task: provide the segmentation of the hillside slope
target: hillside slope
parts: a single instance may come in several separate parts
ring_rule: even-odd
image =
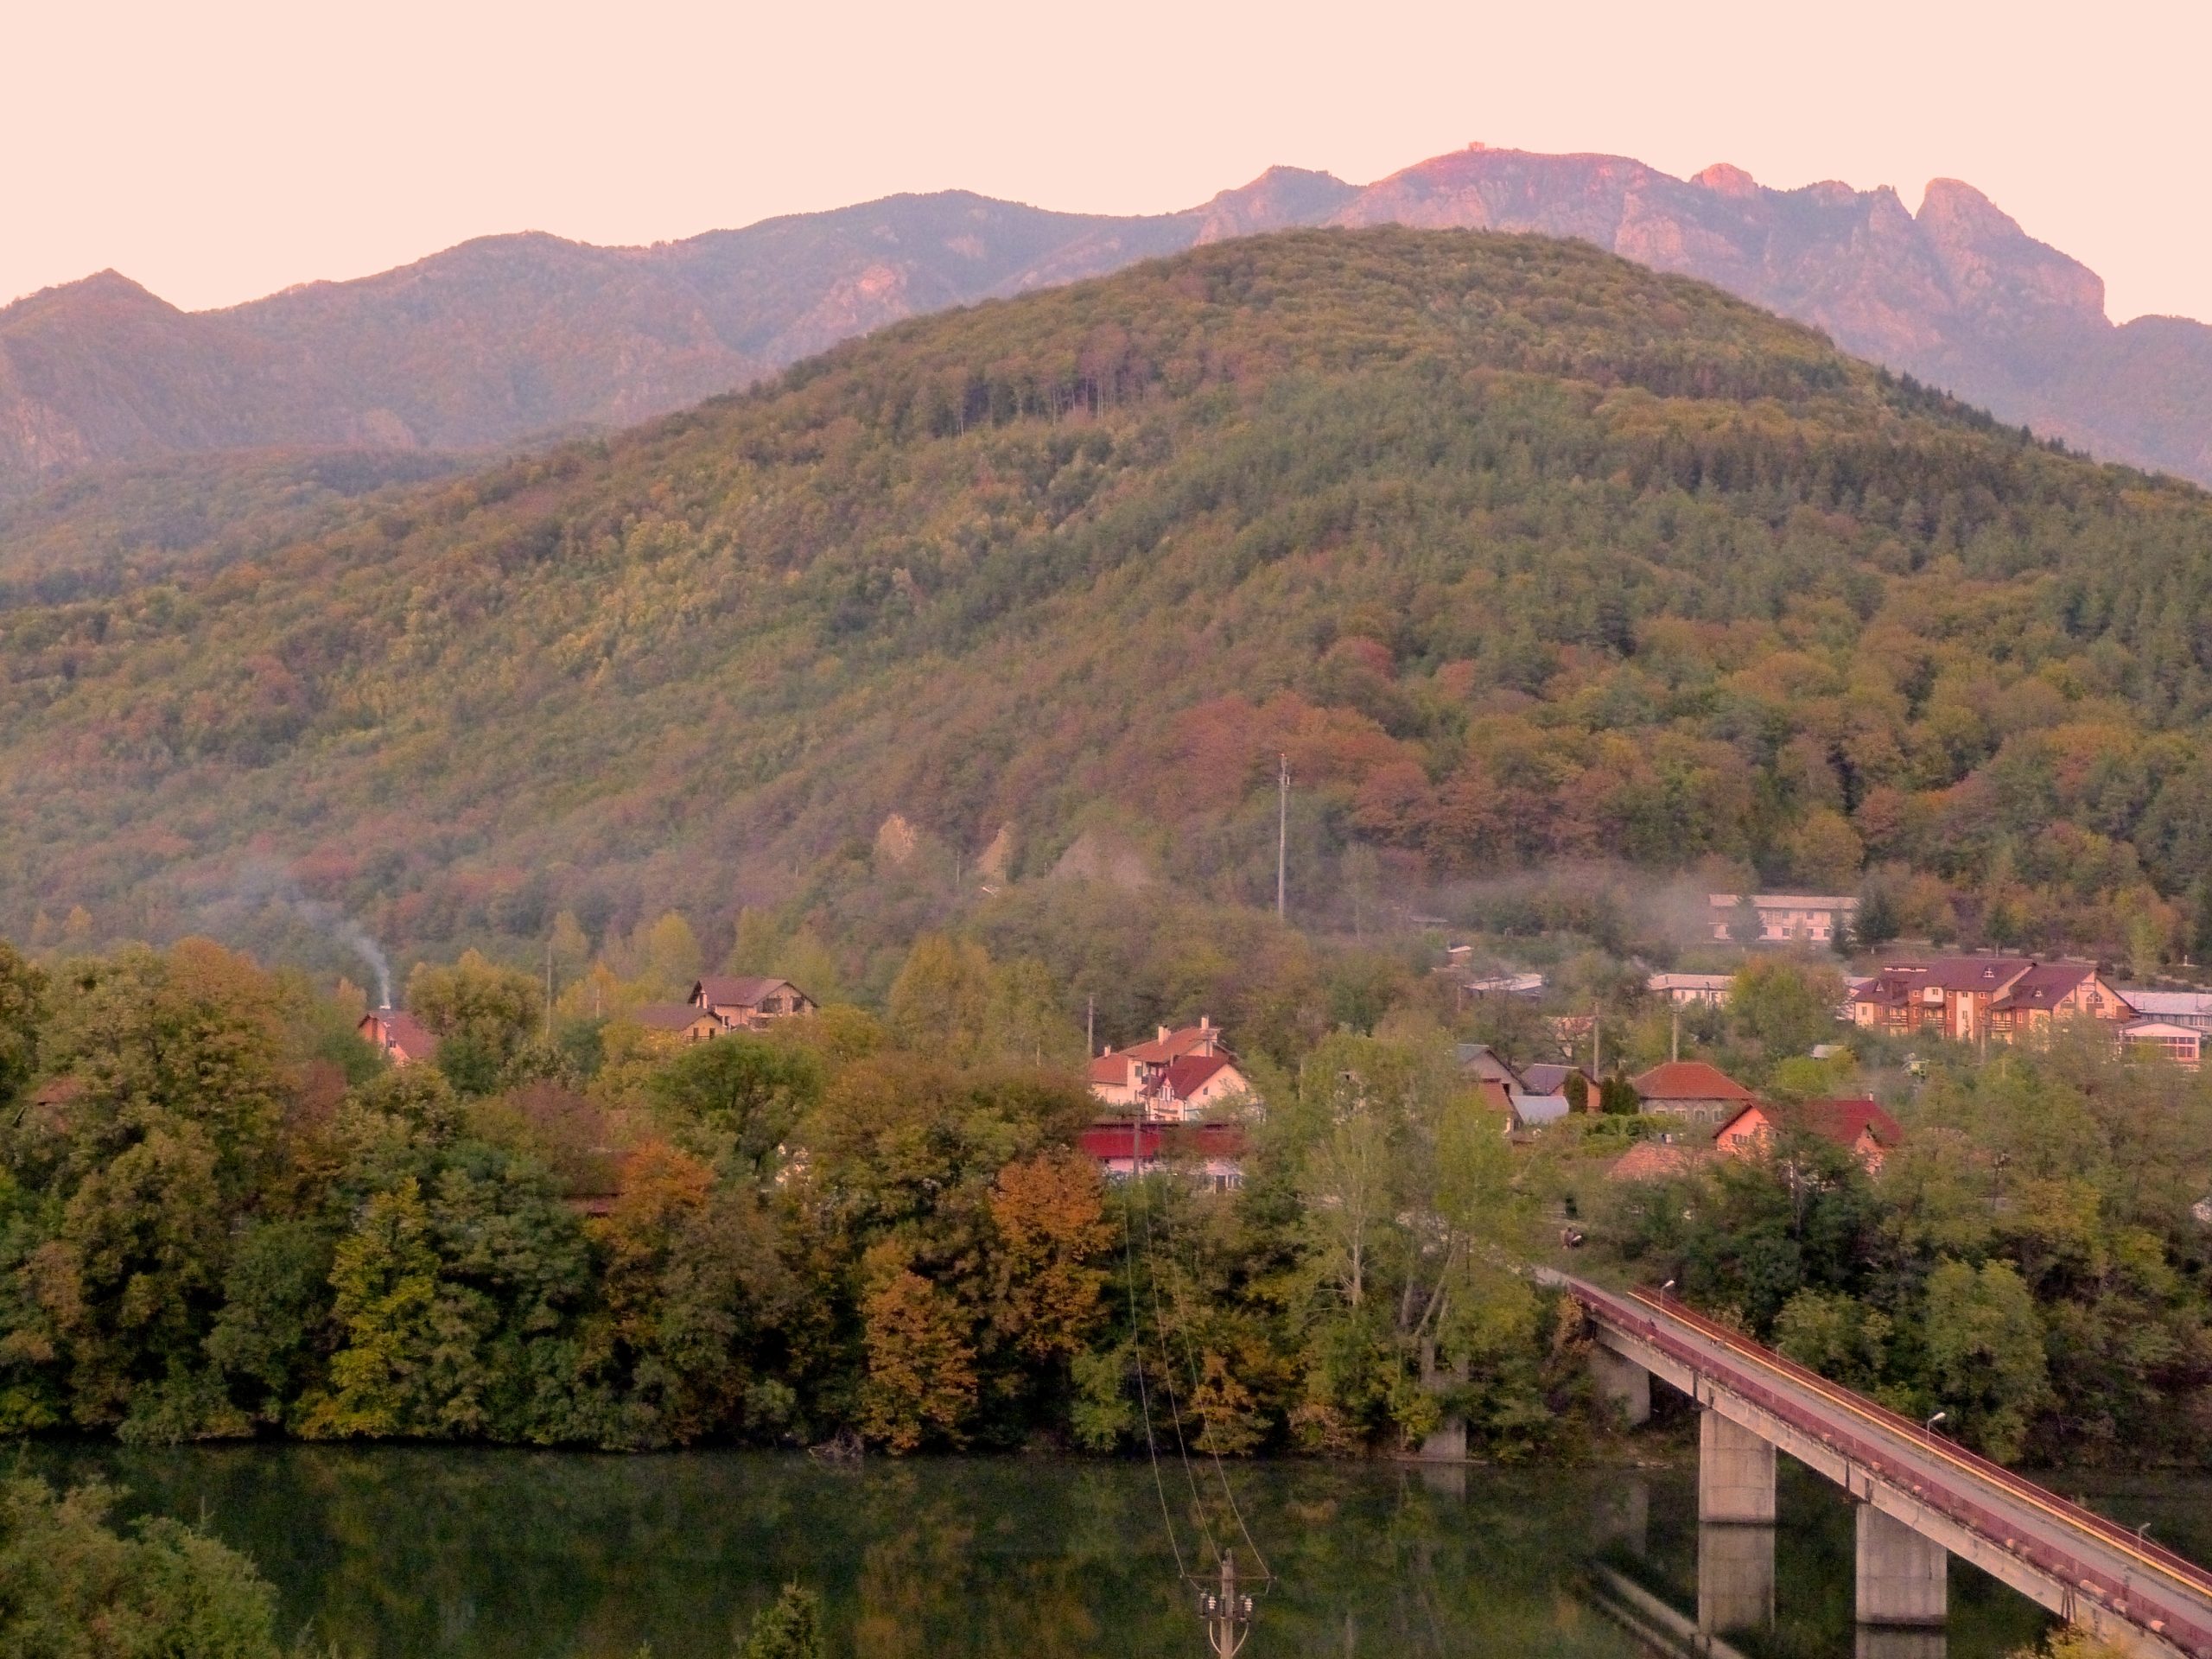
[[[0,496],[94,463],[213,448],[306,445],[480,448],[565,428],[621,426],[743,385],[844,339],[912,315],[1110,271],[1140,259],[1243,234],[1303,225],[1455,226],[1576,237],[1660,270],[1691,275],[1827,331],[1843,349],[1916,376],[2091,452],[2212,482],[2212,328],[2176,317],[2110,324],[2096,275],[2031,237],[1969,185],[1936,180],[1916,216],[1887,188],[1859,192],[1834,182],[1777,192],[1723,164],[1683,181],[1621,156],[1541,155],[1478,147],[1429,160],[1365,188],[1284,167],[1180,213],[1118,218],[1052,213],[957,191],[906,196],[644,248],[594,248],[536,234],[486,238],[359,282],[314,283],[221,312],[184,315],[111,272],[0,308]]]
[[[2173,940],[2212,864],[2212,501],[2196,490],[2066,456],[1837,354],[1810,331],[1573,242],[1382,228],[1230,240],[1103,279],[899,325],[810,360],[760,391],[410,494],[284,550],[100,599],[0,612],[0,932],[46,928],[81,903],[99,935],[276,927],[259,907],[282,881],[363,916],[400,950],[534,939],[563,906],[610,928],[672,903],[720,918],[747,899],[785,899],[850,929],[895,928],[983,857],[995,881],[1117,867],[1231,899],[1271,893],[1274,756],[1290,756],[1305,911],[1379,858],[1399,885],[1606,853],[1665,869],[1713,857],[1782,880],[1856,884],[1862,861],[1923,872],[1905,898],[1968,939],[2105,942],[2154,922]]]

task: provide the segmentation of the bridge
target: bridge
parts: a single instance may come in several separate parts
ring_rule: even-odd
[[[1799,1365],[1661,1294],[1611,1292],[1574,1277],[1543,1274],[1580,1303],[1592,1326],[1594,1369],[1601,1390],[1633,1424],[1648,1420],[1653,1376],[1693,1398],[1700,1410],[1699,1624],[1705,1636],[1772,1623],[1776,1452],[1783,1452],[1841,1486],[1856,1504],[1858,1648],[1862,1659],[1921,1659],[1942,1654],[1948,1555],[1957,1555],[2080,1627],[2146,1659],[2212,1659],[2212,1573]]]

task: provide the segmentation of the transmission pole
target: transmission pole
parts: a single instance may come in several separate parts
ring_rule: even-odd
[[[1239,1592],[1233,1552],[1224,1552],[1221,1562],[1219,1592],[1201,1592],[1201,1611],[1206,1624],[1209,1650],[1217,1659],[1234,1659],[1248,1635],[1253,1607],[1251,1596]]]
[[[1287,919],[1287,817],[1289,782],[1287,753],[1279,754],[1279,810],[1277,906],[1279,922]]]

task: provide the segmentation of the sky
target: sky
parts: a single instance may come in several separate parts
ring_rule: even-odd
[[[1190,206],[1281,162],[1364,182],[1471,141],[1539,150],[1624,153],[1681,176],[1724,159],[1780,188],[1827,179],[1895,186],[1911,207],[1930,176],[1968,180],[2026,227],[2103,275],[2114,321],[2157,311],[2212,319],[2212,215],[2203,212],[2203,67],[2212,60],[2212,4],[1859,0],[1843,5],[1586,0],[1560,5],[1124,0],[1122,4],[709,3],[704,0],[318,0],[0,1],[0,301],[113,267],[187,309],[227,305],[303,281],[367,275],[481,234],[532,228],[595,243],[645,244],[904,191],[957,187],[1071,211],[1149,213]]]

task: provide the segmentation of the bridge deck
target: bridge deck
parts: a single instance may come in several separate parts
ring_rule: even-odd
[[[1904,1494],[1908,1522],[1924,1511],[1931,1535],[1961,1530],[2001,1560],[1972,1550],[1972,1558],[2075,1620],[2118,1635],[2117,1624],[2182,1653],[2212,1659],[2212,1573],[2154,1542],[1940,1436],[1669,1299],[1643,1292],[1618,1294],[1563,1275],[1560,1281],[1605,1332],[1653,1351],[1678,1368],[1794,1432],[1800,1443],[1776,1442],[1866,1498]]]

